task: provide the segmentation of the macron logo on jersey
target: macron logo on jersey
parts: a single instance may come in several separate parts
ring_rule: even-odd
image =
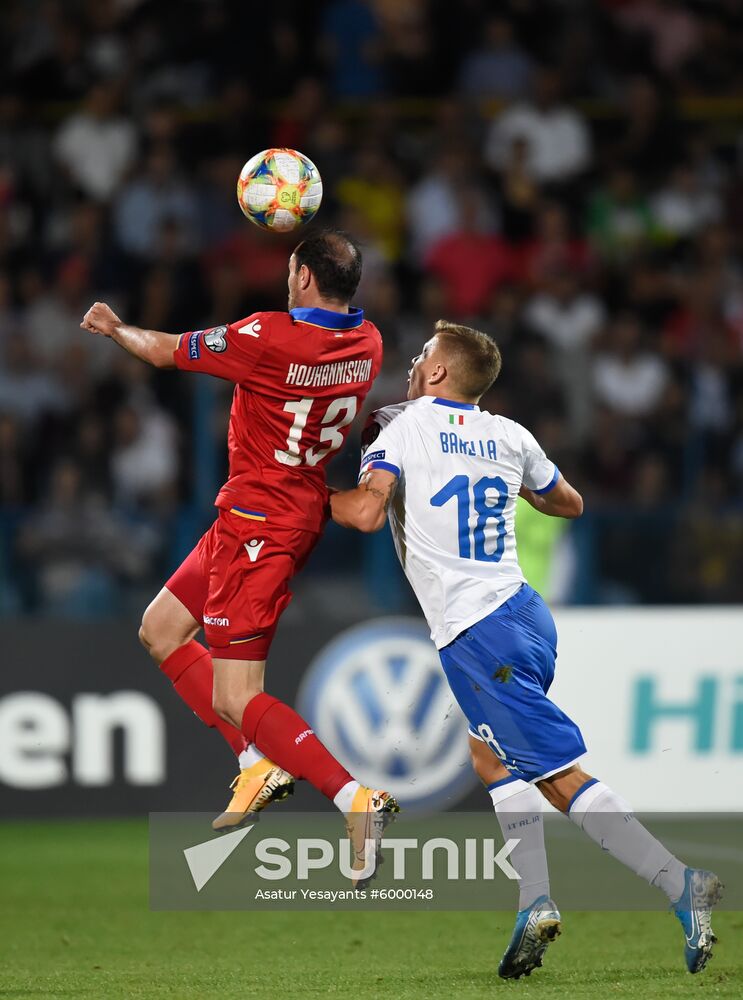
[[[368,381],[371,377],[372,365],[371,358],[312,366],[290,363],[284,384],[308,387],[320,387]]]
[[[251,336],[259,339],[260,332],[262,328],[259,321],[256,320],[239,328],[237,333]]]
[[[256,562],[261,550],[265,543],[264,539],[259,540],[255,538],[243,544],[251,562]]]

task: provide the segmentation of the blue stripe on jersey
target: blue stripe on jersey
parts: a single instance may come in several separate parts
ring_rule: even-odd
[[[547,485],[540,489],[531,491],[538,495],[544,494],[552,490],[557,484],[560,474],[558,467],[555,465],[553,477]]]
[[[477,409],[476,404],[450,400],[437,397],[433,399],[433,403],[439,405],[448,406],[460,409],[465,409],[472,410]]]
[[[266,521],[268,516],[265,513],[253,511],[236,505],[230,508],[230,512],[247,519]]]
[[[349,307],[348,313],[342,313],[315,307],[311,308],[299,307],[290,310],[291,317],[296,321],[334,330],[347,330],[359,327],[364,322],[364,314],[362,309],[355,307]]]
[[[401,472],[400,468],[393,464],[385,461],[380,461],[372,461],[362,468],[360,475],[372,470],[380,470],[389,471],[399,478],[401,477]]]

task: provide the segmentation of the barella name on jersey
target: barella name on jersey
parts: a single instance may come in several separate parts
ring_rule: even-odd
[[[484,440],[480,439],[468,440],[461,438],[454,432],[440,432],[440,439],[441,449],[444,454],[464,455],[487,458],[493,461],[497,461],[496,441],[491,439]]]
[[[285,384],[306,387],[318,387],[370,381],[372,369],[372,358],[365,358],[348,361],[311,366],[291,363],[288,368]]]

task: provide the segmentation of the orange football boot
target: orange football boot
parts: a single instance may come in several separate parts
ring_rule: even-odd
[[[372,841],[375,847],[374,869],[372,873],[361,878],[352,880],[353,888],[362,889],[374,878],[381,859],[381,842],[386,827],[400,810],[397,800],[388,792],[361,786],[355,794],[351,811],[346,814],[346,828],[352,847],[353,855],[352,870],[362,873],[366,867],[366,858],[365,847],[367,841]]]
[[[234,792],[226,810],[215,819],[212,824],[213,829],[220,831],[237,829],[272,802],[281,801],[293,793],[295,780],[293,776],[279,767],[267,758],[263,758],[248,768],[243,769],[230,786]]]

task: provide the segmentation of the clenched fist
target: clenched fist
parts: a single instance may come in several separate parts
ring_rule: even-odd
[[[95,302],[86,313],[80,327],[92,333],[110,337],[112,336],[117,326],[121,324],[121,320],[106,303]]]

